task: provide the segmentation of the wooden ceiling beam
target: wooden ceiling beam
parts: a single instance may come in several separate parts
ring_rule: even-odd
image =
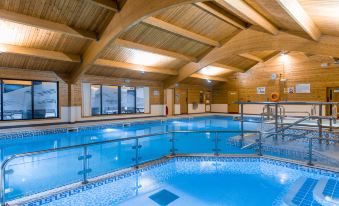
[[[17,13],[8,11],[3,9],[0,9],[0,19],[7,21],[38,28],[54,32],[56,32],[60,33],[79,38],[87,39],[92,40],[96,40],[97,36],[95,32],[74,28],[71,27],[65,24],[62,24],[30,16]]]
[[[61,52],[45,50],[30,48],[5,44],[0,44],[0,53],[21,55],[25,56],[36,57],[47,59],[63,61],[80,63],[81,59],[79,55],[67,54]]]
[[[214,63],[210,65],[213,66],[218,67],[233,71],[237,72],[241,72],[242,73],[246,71],[243,69],[242,69],[235,67],[219,63]]]
[[[226,79],[226,78],[214,76],[208,76],[200,74],[195,73],[195,74],[190,75],[190,77],[195,78],[210,80],[216,81],[227,82],[229,81]]]
[[[87,0],[90,1],[95,4],[102,7],[115,12],[118,12],[118,8],[119,9],[116,1],[114,0]]]
[[[264,62],[264,60],[254,55],[247,53],[242,53],[244,54],[239,54],[237,55],[248,59],[253,61],[260,62]]]
[[[242,0],[216,0],[217,3],[226,9],[230,7],[234,9],[249,19],[250,19],[257,24],[263,28],[268,32],[274,35],[277,35],[278,33],[278,29],[271,23],[265,18],[255,10]]]
[[[93,41],[83,54],[83,59],[82,64],[71,72],[70,77],[69,83],[74,83],[78,81],[83,74],[91,68],[91,66],[100,56],[105,49],[110,47],[114,41],[118,38],[118,36],[127,31],[130,27],[139,23],[145,18],[151,16],[155,13],[167,8],[174,7],[172,6],[198,2],[201,0],[147,0],[147,3],[145,5],[145,0],[128,0],[120,10],[115,14],[103,33],[99,41]]]
[[[94,64],[100,66],[101,66],[124,69],[136,71],[142,71],[146,72],[162,74],[171,75],[177,75],[178,73],[178,72],[174,70],[161,68],[146,66],[139,65],[116,61],[112,60],[102,59],[97,59]]]
[[[313,40],[318,41],[320,41],[319,40],[321,36],[321,32],[319,29],[297,0],[276,0],[282,7],[294,20]]]
[[[220,43],[217,41],[213,40],[209,38],[193,32],[182,28],[164,21],[154,17],[150,17],[143,20],[143,22],[153,26],[176,34],[193,40],[208,45],[216,47],[220,47]]]
[[[243,21],[234,15],[221,8],[212,2],[200,2],[193,5],[195,5],[199,8],[212,15],[235,27],[243,30],[248,28],[248,27],[247,23]]]
[[[197,62],[197,58],[189,56],[175,52],[170,51],[153,47],[138,43],[121,39],[117,39],[114,41],[114,45],[115,44],[122,47],[140,50],[153,53],[171,57],[178,59],[179,59],[190,62]]]

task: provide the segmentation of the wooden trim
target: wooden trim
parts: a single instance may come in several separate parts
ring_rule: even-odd
[[[200,2],[195,4],[196,6],[214,16],[233,26],[243,30],[247,28],[248,27],[247,23],[243,21],[234,15],[230,13],[216,5],[212,2]]]
[[[321,33],[321,32],[313,21],[310,17],[305,11],[297,0],[287,0],[289,1],[283,0],[276,0],[283,8],[295,21],[299,26],[303,28],[303,29],[313,40],[317,41],[320,39]]]
[[[200,74],[195,73],[195,74],[190,75],[190,77],[202,79],[217,81],[225,82],[229,81],[225,78],[214,76],[208,76]]]
[[[117,12],[118,10],[118,4],[117,6],[116,1],[112,0],[88,0],[97,5],[112,11]]]
[[[242,0],[216,0],[217,3],[225,8],[230,7],[231,7],[239,12],[243,15],[257,24],[263,28],[270,33],[274,35],[278,34],[278,29],[271,23],[255,10],[247,4]]]
[[[34,27],[60,33],[79,38],[87,39],[92,40],[96,40],[97,36],[96,33],[90,31],[74,28],[67,25],[54,22],[34,17],[21,14],[8,11],[1,9],[0,10],[0,19],[20,24]]]
[[[100,66],[104,66],[108,67],[124,69],[138,71],[143,71],[152,73],[156,73],[170,75],[177,75],[178,73],[174,70],[159,68],[147,66],[138,65],[129,63],[116,61],[104,59],[97,59],[94,64]]]
[[[248,59],[254,61],[259,62],[263,62],[264,60],[254,55],[247,53],[242,53],[244,54],[239,54],[237,55]]]
[[[45,50],[40,49],[30,48],[5,44],[0,44],[0,50],[1,50],[0,54],[3,53],[13,54],[20,55],[35,57],[43,58],[47,59],[63,61],[70,62],[74,62],[78,63],[82,60],[81,59],[79,55],[67,54],[61,52]]]
[[[130,48],[144,51],[158,54],[167,56],[186,61],[193,62],[197,62],[197,58],[189,56],[175,52],[170,51],[153,47],[129,41],[122,39],[116,39],[114,43],[122,47]]]
[[[219,47],[220,45],[221,44],[217,41],[213,40],[209,38],[193,32],[174,25],[154,17],[150,17],[146,19],[143,22],[158,28],[177,34],[185,37],[202,43],[208,45],[216,47]]]
[[[213,66],[218,67],[233,71],[237,72],[241,72],[242,73],[246,71],[243,69],[238,68],[231,66],[223,64],[218,63],[214,63],[210,65]]]

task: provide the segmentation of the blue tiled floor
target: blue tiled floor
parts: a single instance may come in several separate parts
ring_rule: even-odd
[[[313,191],[315,187],[318,182],[319,181],[311,178],[308,178],[304,183],[295,196],[292,201],[295,204],[299,206],[320,206],[320,204],[314,200],[313,195]]]
[[[333,179],[329,179],[324,189],[323,194],[325,196],[331,197],[333,199],[339,199],[339,181]]]
[[[179,198],[180,197],[167,190],[162,190],[154,194],[149,197],[151,199],[158,204],[162,206],[165,206],[169,204]]]

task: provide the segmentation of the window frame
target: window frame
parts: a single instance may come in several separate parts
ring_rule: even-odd
[[[59,81],[41,80],[22,79],[8,78],[1,78],[0,81],[1,97],[0,102],[1,100],[0,119],[1,122],[20,121],[29,121],[40,120],[59,119],[60,117],[60,100],[59,89],[60,91],[59,85]],[[3,100],[4,95],[4,80],[8,80],[25,81],[30,81],[32,84],[31,92],[31,96],[32,106],[31,105],[32,113],[32,118],[30,119],[9,119],[5,120],[3,117],[4,107],[4,103],[3,105],[4,99]],[[35,115],[34,110],[34,82],[41,82],[56,83],[56,87],[57,89],[56,93],[57,101],[57,113],[56,117],[44,118],[34,118]]]
[[[94,84],[90,84],[90,88],[92,85],[99,86],[100,86],[100,107],[100,114],[93,115],[91,112],[91,115],[87,117],[109,116],[126,115],[136,115],[141,114],[139,115],[146,114],[148,113],[142,112],[143,113],[139,112],[139,113],[135,110],[137,110],[137,100],[136,102],[137,96],[137,88],[140,87],[149,87],[147,86],[132,86],[118,85],[106,84],[102,84],[92,83]],[[118,88],[118,113],[116,114],[103,114],[103,103],[102,105],[103,95],[102,90],[103,86],[113,86]],[[122,88],[125,87],[133,87],[135,91],[134,94],[134,112],[132,113],[122,113],[122,107],[121,109],[122,103],[121,105],[122,95]],[[150,96],[146,97],[149,98],[150,98]],[[92,94],[88,95],[91,96]],[[92,110],[92,105],[91,108]]]

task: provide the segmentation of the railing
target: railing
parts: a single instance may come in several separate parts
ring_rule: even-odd
[[[85,184],[92,178],[125,168],[134,167],[138,168],[142,164],[149,161],[155,160],[168,155],[174,156],[180,154],[212,154],[217,156],[223,154],[256,154],[261,156],[266,152],[263,148],[266,139],[270,137],[282,135],[285,131],[311,118],[317,119],[319,121],[330,117],[307,116],[287,126],[273,131],[262,131],[244,130],[243,123],[240,130],[220,130],[172,131],[119,139],[110,140],[44,150],[12,155],[2,162],[1,167],[0,192],[0,202],[2,206],[9,200],[17,199],[21,195],[29,195],[65,185],[78,182]],[[56,164],[58,171],[53,171],[53,168],[47,168],[51,174],[55,173],[62,177],[65,176],[71,176],[63,182],[59,179],[57,183],[42,187],[32,188],[28,183],[23,183],[28,180],[18,174],[13,186],[27,184],[22,188],[23,192],[25,186],[32,190],[26,194],[19,194],[7,197],[5,189],[10,189],[10,182],[7,188],[5,183],[11,179],[6,177],[21,170],[20,165],[26,170],[27,158],[31,158],[33,163],[27,162],[33,168],[30,175],[38,175],[33,173],[41,169],[45,169],[46,164],[50,166]],[[307,163],[312,166],[314,162],[313,140],[322,140],[320,133],[318,137],[303,137],[308,139],[308,144]],[[244,133],[256,134],[254,138],[254,142],[244,146]],[[50,180],[50,177],[39,177],[31,182],[43,180]],[[116,158],[113,156],[115,152],[123,155]],[[76,173],[72,170],[79,168],[82,169]],[[338,143],[338,140],[332,139],[328,141]],[[65,160],[67,164],[62,165],[62,168],[58,168]],[[74,153],[76,158],[68,158]],[[234,135],[240,135],[239,139],[234,138]],[[17,165],[19,170],[9,169],[16,167]],[[91,167],[91,163],[98,164]],[[73,151],[64,154],[65,151]],[[46,160],[48,163],[42,163]],[[118,160],[122,157],[122,161]],[[15,162],[17,160],[23,162]],[[100,152],[95,151],[100,149]],[[22,182],[19,182],[22,177]],[[64,174],[57,174],[59,172]]]
[[[77,160],[81,161],[81,171],[76,174],[82,176],[81,181],[84,184],[88,183],[88,179],[121,169],[130,167],[134,167],[138,168],[139,165],[152,160],[158,159],[164,156],[175,155],[178,150],[180,150],[181,154],[200,153],[209,153],[209,149],[206,144],[210,144],[214,155],[219,155],[222,149],[219,143],[223,137],[220,136],[223,134],[240,134],[239,130],[233,131],[229,130],[223,131],[200,130],[198,131],[173,131],[139,136],[91,143],[57,148],[12,155],[4,160],[1,165],[0,194],[0,199],[1,205],[5,205],[6,201],[6,176],[15,173],[13,169],[8,170],[8,166],[20,166],[20,163],[9,164],[18,159],[24,160],[24,158],[32,158],[37,157],[39,164],[44,164],[39,161],[44,161],[44,159],[39,159],[39,155],[50,155],[54,153],[61,153],[60,161],[63,161],[62,156],[63,156],[62,152],[67,151],[77,151],[78,153]],[[129,163],[125,158],[126,163],[117,167],[110,167],[103,171],[97,171],[95,176],[89,177],[89,175],[93,172],[90,167],[89,160],[95,157],[88,150],[93,149],[92,153],[96,153],[93,147],[107,145],[116,143],[123,144],[124,143],[131,147],[131,151],[127,151],[126,154],[130,152],[134,150],[134,155]],[[167,149],[167,151],[163,151],[156,155],[149,153],[143,155],[147,156],[144,161],[141,161],[141,156],[140,151],[143,146],[140,142],[147,138],[151,138],[146,143],[151,143],[156,137],[160,137],[160,144],[152,146],[152,151],[158,149],[157,146],[162,146],[162,149]],[[206,138],[201,141],[197,149],[192,149],[188,147],[193,141],[202,137],[201,133],[204,133]],[[79,179],[75,178],[63,184],[55,185],[55,187],[59,187],[63,185],[78,182]],[[186,139],[182,137],[186,135],[193,135],[194,139]],[[259,132],[255,131],[244,131],[247,133],[251,133],[255,134]],[[72,161],[68,164],[64,165],[66,167],[72,167]],[[180,140],[184,145],[179,145],[175,143]],[[53,161],[53,157],[47,157],[49,162]],[[19,196],[14,197],[9,197],[10,200],[15,199]],[[31,194],[42,191],[34,190]],[[57,168],[61,171],[68,168]],[[164,146],[168,141],[171,145]],[[240,147],[236,153],[241,153]],[[49,168],[40,168],[44,170]],[[30,174],[33,176],[38,174]],[[52,189],[51,187],[45,189]],[[180,133],[180,139],[178,136]],[[71,160],[67,159],[65,160],[69,161]],[[25,161],[23,164],[25,167]],[[76,166],[80,166],[75,163]],[[46,178],[47,180],[51,178]]]

